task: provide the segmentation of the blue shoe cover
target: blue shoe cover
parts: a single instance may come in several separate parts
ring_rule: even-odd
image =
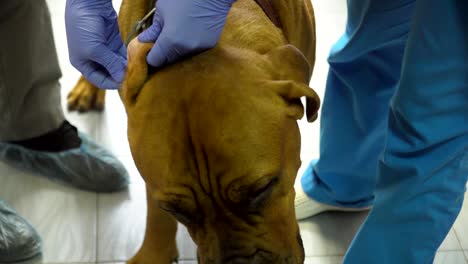
[[[24,261],[35,258],[41,255],[41,240],[38,234],[30,224],[20,216],[12,209],[6,205],[4,201],[0,199],[0,263],[10,263]]]
[[[0,159],[13,167],[39,174],[57,182],[73,186],[80,189],[97,192],[113,192],[122,190],[128,187],[129,181],[128,173],[122,163],[113,155],[108,151],[94,142],[83,133],[79,133],[79,137],[83,140],[80,148],[71,149],[66,151],[58,152],[48,152],[31,150],[15,144],[7,143],[0,143]]]

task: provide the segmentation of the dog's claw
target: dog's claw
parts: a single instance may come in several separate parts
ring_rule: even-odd
[[[103,111],[105,103],[105,91],[99,89],[91,84],[83,78],[81,78],[76,85],[68,95],[67,98],[67,105],[69,111],[77,111],[81,113],[92,111]]]

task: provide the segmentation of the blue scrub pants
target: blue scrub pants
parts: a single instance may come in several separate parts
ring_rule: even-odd
[[[432,263],[435,253],[450,229],[459,212],[462,205],[468,173],[468,0],[348,0],[348,19],[345,33],[332,49],[329,59],[330,68],[322,112],[320,152],[320,159],[312,162],[301,179],[303,188],[309,196],[320,202],[345,207],[361,207],[373,205],[371,212],[353,241],[344,259],[344,263],[359,264],[411,264]]]

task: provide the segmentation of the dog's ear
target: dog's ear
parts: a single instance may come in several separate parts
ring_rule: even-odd
[[[292,45],[286,45],[275,49],[266,54],[272,63],[275,77],[276,80],[274,82],[278,92],[286,101],[293,102],[298,100],[302,97],[306,97],[306,110],[307,120],[311,122],[315,121],[318,115],[318,111],[320,106],[320,99],[313,89],[308,86],[311,77],[312,67],[304,56],[297,48]],[[303,116],[301,115],[299,119]]]
[[[312,122],[316,120],[318,116],[318,112],[320,104],[320,100],[318,96],[313,89],[311,89],[308,85],[295,81],[273,81],[272,84],[273,88],[277,94],[283,98],[288,104],[289,110],[289,115],[294,118],[298,120],[302,118],[304,113],[303,107],[300,98],[302,97],[306,97],[306,113],[308,122]]]
[[[154,45],[151,43],[140,43],[136,38],[131,41],[127,49],[128,65],[127,73],[120,93],[123,101],[125,105],[129,105],[133,104],[142,88],[148,77],[148,65],[146,59],[148,53]]]

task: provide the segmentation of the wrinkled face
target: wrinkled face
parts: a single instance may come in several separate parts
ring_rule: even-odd
[[[199,263],[251,263],[258,264],[269,263],[288,264],[303,263],[304,255],[294,210],[294,180],[300,164],[300,136],[296,120],[304,114],[299,98],[290,98],[290,94],[298,94],[291,82],[277,82],[273,71],[264,70],[270,68],[268,58],[259,57],[255,65],[232,60],[222,68],[211,68],[209,58],[206,65],[197,64],[195,69],[189,66],[167,69],[147,80],[137,95],[133,96],[134,101],[126,104],[129,121],[129,138],[135,161],[159,207],[168,212],[187,227],[198,248]],[[223,64],[218,57],[218,65]]]
[[[189,166],[194,181],[188,186],[181,180],[176,188],[189,195],[181,202],[177,199],[161,199],[163,208],[173,213],[176,218],[187,226],[198,247],[199,263],[302,263],[303,255],[297,224],[294,215],[294,192],[293,187],[295,175],[300,165],[299,154],[299,132],[295,120],[287,116],[285,112],[276,110],[274,104],[267,103],[262,97],[250,96],[232,98],[216,103],[206,104],[207,107],[196,107],[189,112],[191,145],[193,156]]]

